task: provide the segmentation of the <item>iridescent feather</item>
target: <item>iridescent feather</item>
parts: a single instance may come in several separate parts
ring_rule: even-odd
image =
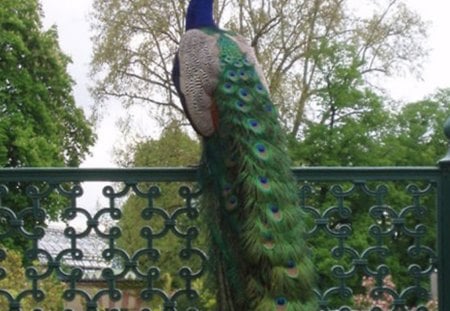
[[[240,35],[217,28],[212,18],[212,0],[191,0],[186,21],[186,33],[182,38],[175,62],[173,78],[187,115],[195,130],[202,136],[204,145],[201,183],[204,191],[203,203],[209,224],[213,246],[211,257],[219,285],[219,310],[236,310],[317,311],[318,307],[313,289],[315,274],[304,240],[304,215],[299,208],[296,185],[291,173],[284,133],[280,127],[275,109],[271,101],[267,83],[257,62],[253,50]]]

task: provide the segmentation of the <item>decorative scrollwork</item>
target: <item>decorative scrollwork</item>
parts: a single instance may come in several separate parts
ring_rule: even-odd
[[[337,286],[329,288],[319,288],[317,292],[322,310],[348,310],[352,308],[341,305],[353,303],[352,288],[361,286],[355,281],[361,281],[363,277],[373,277],[377,284],[370,292],[373,300],[386,299],[390,301],[392,310],[404,310],[413,300],[415,305],[426,302],[430,296],[430,292],[425,286],[436,267],[436,255],[433,244],[425,243],[425,236],[429,237],[429,231],[436,229],[423,221],[430,217],[430,213],[435,213],[434,206],[426,205],[434,202],[435,182],[425,182],[420,186],[416,184],[408,184],[402,191],[401,184],[393,183],[369,183],[359,180],[350,185],[330,184],[302,184],[299,188],[300,206],[313,221],[314,227],[306,233],[314,249],[318,246],[313,244],[319,235],[326,235],[332,265],[328,266],[329,272],[322,270],[321,274],[331,275]],[[393,288],[384,285],[384,281],[393,271],[390,265],[400,255],[411,263],[401,268],[403,275],[407,276],[413,286],[405,288]],[[361,248],[361,237],[372,243],[367,248]],[[395,250],[391,247],[397,244],[402,245],[406,242],[410,243]],[[364,220],[368,224],[364,227],[359,226],[356,222]],[[382,310],[374,305],[371,310]],[[397,281],[397,276],[393,274],[393,279]],[[399,267],[395,267],[395,271],[399,271]],[[339,301],[341,306],[335,304]]]
[[[194,190],[189,186],[177,185],[177,189],[139,179],[128,179],[119,184],[106,185],[99,195],[107,202],[99,207],[79,205],[85,194],[82,183],[69,180],[65,182],[49,182],[44,177],[41,182],[23,187],[24,206],[19,206],[9,199],[13,194],[4,183],[0,185],[0,241],[7,242],[20,238],[29,242],[25,255],[29,262],[24,271],[30,285],[14,295],[0,287],[0,296],[9,302],[9,310],[18,310],[25,299],[33,298],[36,302],[36,311],[47,293],[41,287],[41,283],[55,275],[67,284],[62,298],[68,302],[82,301],[83,307],[89,311],[98,310],[107,300],[112,304],[124,301],[127,294],[120,282],[136,282],[138,289],[134,298],[142,301],[141,311],[153,310],[155,300],[164,311],[179,310],[181,303],[186,311],[200,310],[197,304],[200,297],[196,282],[206,274],[208,257],[203,226],[201,222],[202,211],[198,205],[202,189]],[[361,285],[363,277],[373,278],[373,287],[365,293],[374,299],[389,299],[391,310],[403,310],[415,303],[416,310],[424,311],[430,295],[429,278],[437,269],[437,255],[432,237],[435,231],[429,220],[435,217],[436,182],[425,180],[412,183],[408,180],[373,182],[348,179],[341,182],[328,182],[323,176],[311,182],[302,180],[299,186],[299,202],[308,226],[306,235],[313,254],[318,253],[323,260],[319,263],[319,285],[315,292],[319,300],[321,310],[349,311],[354,309],[354,297],[365,289]],[[128,253],[119,242],[127,232],[120,224],[127,216],[123,208],[124,200],[137,197],[142,204],[138,212],[143,224],[136,227],[136,238],[143,242],[143,247]],[[50,196],[61,196],[64,207],[60,217],[68,223],[59,238],[62,245],[53,245],[55,249],[49,250],[41,243],[51,234],[46,225]],[[0,281],[12,273],[1,264],[8,256],[6,250],[0,249]],[[82,284],[92,276],[100,286],[96,291],[86,290]],[[94,259],[85,245],[94,236],[98,247]],[[404,279],[396,286],[388,286],[385,279],[395,272],[400,275],[392,275],[393,280]],[[84,264],[91,261],[102,262],[95,271]],[[168,196],[177,198],[177,203],[167,207],[165,201]],[[405,260],[399,265],[396,260],[399,256]],[[176,286],[166,286],[173,278]],[[173,267],[168,265],[168,251],[173,258],[169,258]],[[377,305],[370,310],[381,310]],[[75,220],[83,225],[76,227]],[[119,309],[116,305],[109,310]]]

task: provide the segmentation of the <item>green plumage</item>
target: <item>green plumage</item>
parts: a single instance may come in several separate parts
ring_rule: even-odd
[[[238,35],[219,29],[213,19],[213,0],[190,0],[186,18],[186,32],[183,36],[175,59],[172,77],[187,116],[193,127],[203,138],[204,148],[200,180],[203,190],[202,203],[211,235],[211,266],[217,279],[218,289],[218,309],[222,311],[318,311],[318,304],[313,290],[315,275],[304,240],[304,216],[298,204],[297,188],[291,172],[284,134],[280,127],[265,81],[252,48]]]
[[[219,298],[220,310],[236,311],[247,310],[275,311],[290,310],[318,310],[314,292],[314,272],[304,241],[304,216],[299,207],[296,185],[291,173],[284,135],[277,120],[277,114],[265,85],[252,62],[228,32],[208,30],[208,35],[217,36],[217,46],[219,53],[219,71],[216,88],[212,96],[217,116],[217,127],[213,135],[204,139],[202,178],[204,193],[204,208],[208,215],[213,244],[212,259],[220,285]]]

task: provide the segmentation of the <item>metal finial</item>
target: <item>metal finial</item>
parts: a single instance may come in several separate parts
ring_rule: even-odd
[[[447,151],[447,153],[444,158],[442,158],[439,162],[440,164],[444,164],[444,162],[447,166],[450,162],[450,117],[449,117],[444,124],[444,133],[449,143],[449,147]]]
[[[449,117],[444,124],[444,133],[449,141],[450,141],[450,117]]]

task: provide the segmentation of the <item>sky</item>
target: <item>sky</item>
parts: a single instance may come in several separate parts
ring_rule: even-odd
[[[450,1],[446,0],[405,0],[404,2],[411,8],[421,15],[424,20],[429,22],[429,35],[427,45],[430,49],[430,54],[423,64],[424,69],[420,81],[412,77],[408,77],[389,79],[387,87],[395,99],[404,100],[419,100],[432,93],[439,88],[446,88],[450,87],[450,77],[449,73],[450,67],[450,45],[448,40],[450,28],[450,20],[449,16],[450,8]]]
[[[72,58],[72,63],[69,67],[69,72],[76,83],[74,90],[74,95],[77,105],[82,107],[88,116],[90,112],[90,107],[95,104],[89,93],[88,89],[92,82],[89,76],[89,64],[92,53],[92,45],[90,37],[89,13],[92,5],[92,0],[40,0],[41,2],[44,14],[43,24],[46,29],[53,25],[57,25],[60,46],[63,51]],[[98,137],[97,143],[92,150],[92,155],[81,165],[84,167],[110,167],[114,165],[111,155],[115,134],[116,136],[115,124],[117,116],[123,112],[119,104],[114,101],[110,101],[111,108],[108,109],[106,114],[99,124],[96,130]]]
[[[450,0],[405,0],[408,6],[417,11],[426,21],[430,21],[428,45],[431,51],[429,57],[424,63],[424,69],[419,81],[414,77],[396,77],[392,79],[387,79],[386,86],[395,100],[408,101],[418,100],[433,92],[438,88],[450,87],[450,45],[447,40],[450,29]],[[77,104],[88,110],[94,103],[88,92],[88,87],[93,84],[89,77],[89,63],[92,53],[92,44],[90,40],[89,14],[92,4],[92,0],[41,0],[45,17],[43,21],[45,29],[55,24],[58,29],[61,48],[64,52],[72,57],[73,62],[69,67],[69,71],[77,84],[74,89],[74,94]],[[126,113],[115,100],[110,100],[102,121],[98,125],[97,129],[98,137],[97,143],[92,151],[92,155],[81,166],[86,167],[108,167],[115,166],[111,156],[114,145],[120,142],[120,134],[116,125],[117,119]],[[142,127],[152,132],[151,128],[145,127],[145,120],[140,119]]]
[[[450,87],[450,44],[448,40],[450,29],[450,0],[405,0],[408,6],[418,12],[424,20],[430,22],[427,45],[430,49],[430,53],[423,65],[423,70],[420,79],[412,76],[398,77],[391,79],[386,79],[385,86],[390,92],[393,98],[400,101],[412,101],[419,100],[432,93],[439,88]],[[44,16],[43,23],[45,30],[52,25],[57,25],[60,45],[63,51],[71,57],[73,62],[69,67],[69,72],[75,81],[74,94],[76,103],[85,109],[86,113],[89,114],[89,109],[94,103],[89,94],[88,87],[93,84],[89,74],[89,64],[92,53],[92,48],[89,19],[89,14],[92,4],[92,0],[41,0]],[[105,114],[102,119],[97,125],[96,131],[98,136],[97,142],[92,150],[92,154],[82,163],[82,167],[115,167],[112,154],[114,146],[122,141],[121,134],[116,125],[119,118],[126,113],[116,100],[109,100],[107,109],[103,110]],[[92,184],[86,192],[84,198],[86,205],[104,205],[94,193],[101,193],[101,184]],[[146,135],[156,135],[158,131],[149,125],[144,114],[138,112],[134,114],[141,117],[137,120],[137,125],[147,132]]]

